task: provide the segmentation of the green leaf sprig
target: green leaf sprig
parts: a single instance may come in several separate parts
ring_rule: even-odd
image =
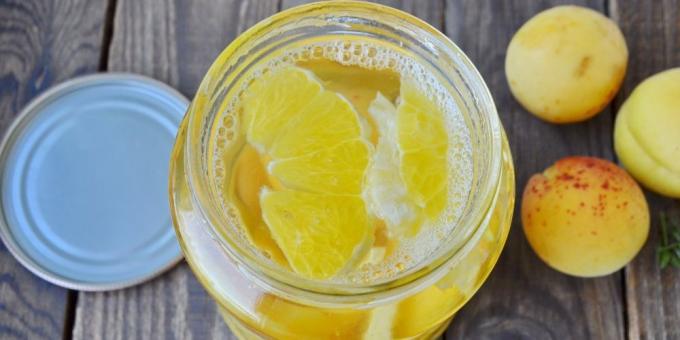
[[[660,214],[661,236],[661,243],[657,249],[657,256],[660,268],[663,269],[670,265],[676,268],[680,268],[680,223],[673,221],[667,217],[665,213],[661,212]]]

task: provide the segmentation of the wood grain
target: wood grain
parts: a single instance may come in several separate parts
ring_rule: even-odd
[[[179,0],[118,0],[115,11],[112,42],[108,62],[109,70],[140,73],[156,78],[177,88],[186,96],[191,97],[207,69],[218,54],[237,35],[251,25],[277,11],[276,0],[253,0],[249,1],[217,0],[194,2]],[[152,281],[129,289],[104,293],[80,293],[77,306],[73,337],[79,339],[228,339],[233,337],[217,312],[215,304],[196,280],[193,274],[184,262],[171,271]]]
[[[578,279],[561,274],[542,263],[529,247],[522,232],[517,204],[509,238],[500,260],[485,285],[454,319],[446,335],[451,339],[620,339],[624,337],[623,291],[620,273],[597,279]],[[446,32],[472,60],[486,81],[494,97],[511,145],[517,177],[517,203],[530,175],[542,171],[560,158],[571,155],[589,155],[613,159],[611,137],[612,117],[608,110],[586,123],[567,125],[551,125],[538,120],[521,108],[511,95],[504,74],[505,50],[514,32],[533,15],[561,1],[512,0],[506,1],[448,0],[446,8]],[[604,11],[604,1],[569,1]]]
[[[656,258],[655,250],[659,242],[659,212],[663,211],[680,220],[680,201],[666,198],[648,192],[647,196],[652,215],[652,223],[649,240],[641,252],[625,271],[628,324],[628,338],[632,340],[639,339],[680,339],[680,269],[672,269],[660,270]],[[669,68],[680,67],[680,1],[631,1],[611,0],[609,6],[612,17],[620,26],[626,39],[630,55],[628,72],[622,89],[615,101],[616,111],[636,85],[651,75]]]
[[[106,1],[65,0],[56,2],[49,0],[16,0],[12,1],[0,1],[0,136],[4,135],[9,124],[27,102],[51,86],[72,77],[97,71],[99,62],[103,31],[102,23],[105,15]],[[68,306],[68,291],[43,281],[23,268],[0,242],[0,339],[55,339],[70,331],[64,329]]]

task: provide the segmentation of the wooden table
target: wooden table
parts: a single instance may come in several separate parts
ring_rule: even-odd
[[[278,11],[302,2],[294,0],[205,0],[190,2],[186,0],[0,0],[0,135],[4,132],[13,118],[28,101],[52,85],[82,74],[108,71],[141,73],[168,83],[190,98],[213,59],[233,38],[258,21]],[[523,237],[517,212],[506,248],[490,279],[455,319],[444,337],[460,339],[590,339],[680,339],[680,269],[659,270],[654,254],[658,239],[658,215],[661,211],[680,216],[680,202],[648,193],[653,219],[650,237],[643,251],[624,270],[600,279],[578,279],[560,274],[544,265],[534,254]],[[590,155],[615,160],[612,145],[612,123],[619,106],[636,84],[653,73],[680,65],[680,0],[624,0],[572,1],[601,11],[620,24],[630,51],[630,62],[623,89],[607,109],[589,122],[565,126],[545,124],[526,113],[511,96],[503,72],[506,45],[517,28],[538,11],[563,2],[550,0],[427,0],[380,1],[417,15],[447,34],[473,60],[491,89],[511,143],[517,174],[517,187],[520,194],[528,177],[566,155]],[[74,339],[203,339],[232,337],[212,302],[184,262],[151,282],[128,289],[103,293],[86,293],[66,290],[47,283],[27,272],[0,244],[0,339]]]

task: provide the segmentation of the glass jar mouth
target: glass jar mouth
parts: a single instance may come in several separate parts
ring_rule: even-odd
[[[391,296],[430,284],[445,272],[441,269],[457,263],[466,253],[481,235],[479,226],[488,218],[488,212],[497,191],[501,168],[501,127],[491,95],[480,74],[460,49],[441,33],[421,20],[401,11],[377,4],[341,1],[332,1],[299,6],[279,13],[257,24],[233,41],[217,58],[201,83],[187,116],[187,142],[184,150],[187,181],[193,199],[211,228],[207,230],[223,249],[255,282],[282,295],[298,300],[310,299],[317,302],[322,301],[332,304],[349,299],[359,304],[369,303],[389,291]],[[455,101],[465,114],[473,145],[473,189],[469,194],[464,211],[453,230],[441,243],[428,260],[388,280],[363,284],[325,282],[303,278],[288,270],[255,255],[237,238],[218,232],[216,227],[229,225],[209,178],[208,146],[209,128],[225,97],[242,74],[266,54],[286,43],[304,38],[310,31],[322,34],[372,35],[410,49],[437,69]]]

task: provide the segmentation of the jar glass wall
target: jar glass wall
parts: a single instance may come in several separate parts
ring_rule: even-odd
[[[472,296],[488,275],[500,254],[508,233],[514,204],[514,176],[510,152],[491,97],[480,75],[460,50],[443,35],[422,21],[403,12],[377,5],[361,3],[328,2],[298,7],[278,14],[259,23],[238,38],[224,50],[206,74],[181,126],[171,160],[170,195],[175,228],[187,261],[200,281],[220,306],[222,314],[232,330],[242,338],[383,338],[388,335],[397,338],[429,338],[442,333],[455,312]],[[371,39],[396,46],[430,69],[459,109],[471,134],[472,184],[462,214],[452,231],[426,261],[394,278],[369,284],[324,284],[300,278],[253,254],[233,232],[227,213],[218,202],[212,181],[210,136],[215,130],[215,120],[222,119],[229,97],[235,96],[245,73],[254,65],[289,46],[328,36],[350,39]]]

